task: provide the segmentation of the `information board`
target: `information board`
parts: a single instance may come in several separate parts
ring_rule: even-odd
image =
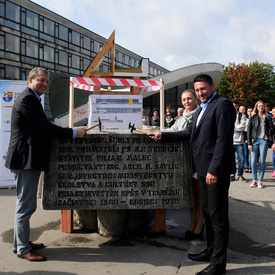
[[[141,128],[142,126],[142,105],[143,99],[142,95],[89,95],[89,109],[90,107],[89,121],[88,123],[89,127],[97,123],[97,118],[99,115],[102,125],[102,130],[127,130],[129,127],[129,123],[134,123],[136,127]]]

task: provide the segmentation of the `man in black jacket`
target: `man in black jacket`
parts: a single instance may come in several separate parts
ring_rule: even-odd
[[[226,271],[226,255],[228,243],[228,233],[229,229],[228,212],[228,192],[230,181],[230,171],[234,165],[234,155],[233,142],[234,124],[236,116],[235,110],[231,101],[219,96],[215,91],[215,84],[210,76],[205,74],[197,76],[194,80],[194,86],[198,97],[202,102],[201,106],[195,114],[192,125],[184,131],[172,132],[154,132],[152,138],[156,140],[171,141],[190,139],[191,156],[192,160],[193,170],[197,172],[203,212],[206,226],[207,240],[207,248],[199,254],[187,254],[190,259],[196,261],[210,261],[210,265],[196,274],[201,275],[209,274],[214,275],[224,274]]]
[[[46,259],[43,255],[38,254],[35,250],[44,247],[44,243],[33,243],[29,241],[30,231],[29,219],[36,209],[37,188],[40,172],[47,170],[49,161],[50,141],[50,137],[61,138],[82,138],[86,133],[86,129],[82,128],[74,129],[57,126],[49,122],[44,113],[41,103],[41,96],[45,93],[48,87],[49,79],[49,74],[47,70],[38,67],[31,70],[28,80],[28,86],[20,95],[17,99],[12,109],[11,126],[11,136],[5,166],[11,170],[15,178],[16,182],[17,201],[16,205],[14,234],[13,251],[21,258],[31,261],[42,261]]]

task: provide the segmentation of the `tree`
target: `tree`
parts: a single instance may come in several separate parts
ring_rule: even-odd
[[[269,102],[271,106],[275,106],[275,77],[274,68],[271,64],[260,63],[257,61],[254,62],[249,64],[250,65],[242,64],[236,65],[235,63],[231,63],[224,69],[224,73],[223,77],[221,81],[217,87],[217,92],[221,95],[230,99],[230,100],[237,99],[241,105],[248,106],[253,106],[258,100],[262,100],[265,102]]]

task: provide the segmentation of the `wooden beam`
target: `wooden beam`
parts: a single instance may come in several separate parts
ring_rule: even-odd
[[[61,232],[69,233],[73,232],[73,210],[62,210],[61,213]],[[73,120],[74,102],[74,86],[72,85],[70,86],[69,103],[69,127],[72,128],[73,128]]]
[[[70,233],[74,232],[73,231],[73,210],[62,210],[61,213],[61,232]]]
[[[114,73],[114,54],[115,36],[115,29],[103,46],[99,51],[84,73],[82,77],[91,77],[91,74],[99,67],[103,60],[105,55],[107,54],[110,49],[111,49],[111,72]]]
[[[164,209],[157,209],[155,210],[154,211],[154,232],[157,233],[166,232],[166,210]]]

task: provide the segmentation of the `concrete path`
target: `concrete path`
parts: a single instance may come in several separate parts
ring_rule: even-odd
[[[166,235],[153,237],[138,237],[122,240],[105,238],[97,234],[78,231],[70,234],[60,232],[60,211],[46,211],[41,208],[41,199],[38,199],[38,209],[31,219],[31,240],[45,243],[48,247],[39,251],[49,259],[45,262],[30,262],[18,258],[12,252],[13,223],[16,198],[14,189],[0,189],[0,203],[1,207],[0,220],[0,274],[94,274],[99,275],[103,274],[124,275],[166,275],[170,274],[185,275],[194,274],[204,268],[208,264],[193,262],[187,258],[187,254],[199,252],[206,247],[205,235],[203,241],[183,241],[184,232],[189,227],[189,210],[167,210],[167,230]],[[232,182],[230,189],[230,242],[228,252],[227,274],[238,274],[242,275],[253,274],[275,274],[275,178],[270,177],[273,171],[272,162],[272,151],[268,150],[267,167],[263,183],[265,189],[249,188],[252,179],[251,173],[244,175],[250,182],[246,183],[236,181]]]

